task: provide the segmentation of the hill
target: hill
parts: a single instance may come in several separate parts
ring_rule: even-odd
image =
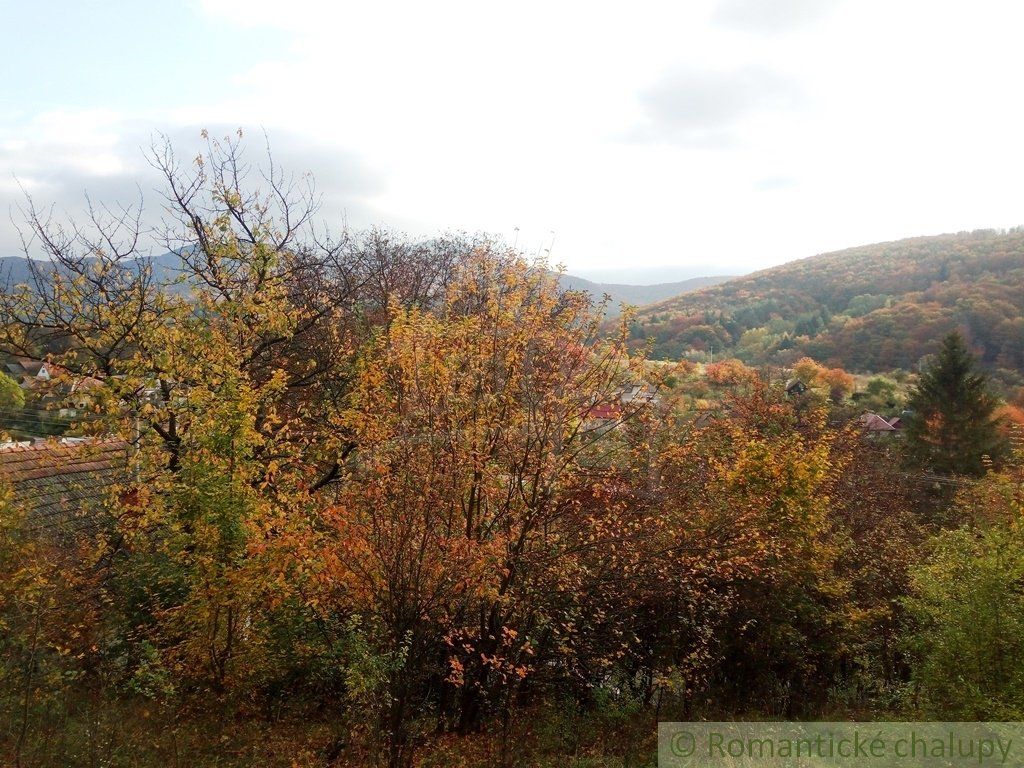
[[[601,300],[605,293],[611,297],[609,313],[613,315],[618,314],[621,304],[641,306],[657,302],[706,287],[718,285],[733,278],[729,276],[712,276],[691,278],[686,280],[648,285],[633,285],[596,282],[572,275],[561,275],[560,282],[564,289],[588,292],[596,300]]]
[[[915,238],[864,246],[814,256],[741,277],[644,308],[638,315],[631,333],[636,344],[653,337],[655,357],[672,359],[697,352],[736,356],[748,363],[786,365],[804,355],[857,372],[915,368],[926,356],[935,353],[943,335],[958,328],[988,367],[1024,372],[1024,227],[1007,231],[988,230]]]
[[[582,265],[577,268],[569,268],[568,271],[575,276],[597,283],[605,283],[623,285],[650,285],[680,282],[696,278],[702,278],[709,275],[723,275],[723,264],[706,263],[666,264],[648,266],[632,263],[627,259],[622,262],[620,266],[587,267]],[[734,277],[746,273],[738,271],[734,272],[730,271],[727,276]],[[645,254],[645,259],[650,255]]]
[[[0,258],[0,287],[32,283],[32,267],[24,256],[6,256]],[[154,278],[160,282],[171,283],[177,276],[181,268],[181,259],[176,253],[167,252],[147,259],[153,269]],[[32,262],[45,273],[54,268],[53,262],[37,259]],[[131,269],[135,265],[140,264],[142,260],[131,260],[124,263]]]

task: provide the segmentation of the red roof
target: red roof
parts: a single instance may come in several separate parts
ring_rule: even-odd
[[[30,445],[18,444],[0,448],[0,481],[11,487],[15,503],[25,510],[32,528],[43,529],[69,523],[103,502],[112,487],[127,478],[129,447],[125,441],[117,439],[92,440],[82,439],[73,441],[46,441]]]
[[[860,421],[865,428],[870,431],[879,431],[883,432],[890,431],[895,431],[895,428],[879,415],[872,413],[866,413],[860,417]]]
[[[588,414],[590,418],[602,420],[616,420],[621,418],[622,414],[622,410],[620,405],[615,403],[599,403],[592,407]]]

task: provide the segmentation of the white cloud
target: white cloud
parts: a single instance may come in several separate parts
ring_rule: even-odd
[[[661,141],[699,148],[727,148],[739,142],[744,124],[762,117],[777,115],[791,120],[804,99],[798,82],[768,69],[749,66],[730,70],[712,70],[692,66],[668,72],[654,85],[641,93],[646,119],[632,134],[639,139]]]
[[[838,247],[922,233],[1020,223],[1023,111],[1015,94],[1024,54],[1016,39],[1024,8],[1008,0],[961,4],[884,0],[639,2],[634,4],[523,1],[512,6],[464,2],[355,4],[304,0],[201,0],[200,11],[223,28],[226,40],[243,25],[271,29],[277,44],[239,55],[234,70],[209,73],[220,84],[218,99],[165,105],[158,113],[109,114],[101,103],[86,111],[57,110],[0,123],[0,167],[67,195],[102,179],[110,192],[146,176],[140,149],[153,129],[193,138],[201,126],[244,126],[259,150],[265,128],[280,159],[296,171],[314,170],[328,199],[324,212],[360,223],[393,222],[418,234],[448,228],[495,230],[534,250],[557,234],[554,257],[576,265],[717,263],[748,269]]]
[[[774,33],[789,32],[803,28],[827,16],[838,4],[838,0],[723,0],[717,7],[713,16],[715,22],[741,30],[756,33]]]
[[[42,113],[25,123],[0,125],[0,166],[9,172],[0,179],[0,205],[6,210],[0,226],[0,255],[10,255],[20,248],[19,226],[23,223],[28,194],[37,206],[52,207],[58,218],[81,218],[87,204],[86,195],[96,203],[135,205],[142,199],[145,225],[156,225],[162,212],[164,181],[150,163],[151,146],[165,135],[183,158],[193,156],[202,149],[201,130],[207,127],[213,137],[233,134],[235,127],[211,122],[180,124],[168,119],[134,118],[110,112],[62,110]],[[336,220],[345,217],[362,226],[378,219],[370,199],[384,187],[382,177],[355,155],[336,146],[319,145],[306,137],[281,128],[269,138],[274,157],[279,166],[300,173],[306,168],[314,170],[324,209]],[[261,161],[266,150],[264,137],[257,131],[247,139],[246,153],[252,161]]]

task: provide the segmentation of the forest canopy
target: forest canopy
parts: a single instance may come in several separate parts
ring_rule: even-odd
[[[677,359],[690,353],[732,355],[750,364],[789,365],[803,355],[856,372],[878,372],[896,369],[916,370],[923,359],[938,352],[941,338],[958,329],[986,367],[1016,373],[1024,368],[1024,228],[1005,231],[987,230],[909,239],[843,250],[802,259],[640,309],[630,330],[637,347],[653,338],[653,357]]]

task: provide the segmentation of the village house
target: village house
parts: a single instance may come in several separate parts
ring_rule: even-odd
[[[798,378],[793,378],[786,382],[785,387],[785,392],[787,396],[798,395],[802,394],[807,390],[807,386]]]
[[[31,390],[43,383],[50,381],[52,377],[50,365],[46,361],[36,360],[29,358],[20,357],[9,360],[5,365],[8,374],[24,389]]]
[[[645,383],[636,383],[620,388],[609,401],[595,403],[588,411],[585,429],[596,434],[602,434],[610,429],[614,429],[621,425],[625,417],[646,406],[654,405],[660,400],[655,387]]]
[[[49,407],[60,406],[55,412],[60,419],[73,419],[92,408],[96,391],[103,387],[102,382],[92,377],[69,377],[66,371],[45,361],[22,357],[9,359],[5,364],[6,371],[24,390]]]
[[[897,428],[881,416],[870,412],[866,412],[859,417],[859,421],[866,434],[870,437],[891,436],[897,432]]]

